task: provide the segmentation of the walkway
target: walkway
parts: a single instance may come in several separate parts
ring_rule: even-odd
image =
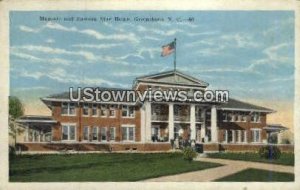
[[[196,161],[211,162],[223,164],[225,166],[203,170],[178,174],[174,175],[148,179],[144,181],[151,182],[204,182],[213,181],[220,178],[236,173],[249,168],[253,168],[272,171],[290,173],[294,173],[294,167],[292,166],[287,166],[271,164],[254,162],[243,161],[229,160],[224,159],[202,158],[197,158]]]

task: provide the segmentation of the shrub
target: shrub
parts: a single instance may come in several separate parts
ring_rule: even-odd
[[[16,152],[15,147],[11,146],[9,146],[9,158],[14,158],[16,156]]]
[[[183,157],[185,160],[192,161],[194,157],[195,158],[197,155],[197,154],[191,147],[187,147],[183,149]]]
[[[280,149],[276,146],[263,146],[265,147],[261,147],[259,150],[259,155],[261,158],[270,159],[279,159],[281,155],[281,153]]]

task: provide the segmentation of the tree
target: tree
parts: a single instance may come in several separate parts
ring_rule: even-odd
[[[24,108],[22,102],[18,99],[20,98],[10,96],[9,99],[9,134],[14,140],[14,145],[16,145],[17,135],[21,134],[24,131],[16,121],[16,119],[22,116],[23,116],[24,112]]]
[[[17,117],[23,116],[24,112],[24,108],[22,103],[19,99],[19,98],[12,96],[10,96],[9,99],[9,115],[14,119],[19,118]]]

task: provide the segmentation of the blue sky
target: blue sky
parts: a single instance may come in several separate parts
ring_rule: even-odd
[[[170,42],[177,37],[177,69],[207,82],[210,89],[226,89],[230,91],[230,96],[241,99],[282,100],[293,100],[294,94],[294,13],[286,11],[125,11],[121,12],[105,11],[72,12],[62,11],[60,12],[11,12],[10,17],[10,94],[18,96],[24,99],[35,99],[55,93],[67,91],[69,87],[100,86],[130,88],[135,77],[146,74],[156,73],[173,69],[173,56],[165,57],[160,56],[161,46]],[[84,16],[89,17],[128,17],[132,20],[136,17],[163,17],[166,21],[168,17],[184,19],[191,17],[195,18],[193,22],[137,22],[133,21],[121,22],[68,22],[64,21],[54,22],[39,21],[39,16],[56,17]]]

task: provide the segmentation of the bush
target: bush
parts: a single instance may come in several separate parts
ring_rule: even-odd
[[[10,158],[14,158],[16,156],[16,152],[15,147],[11,146],[9,146],[9,156]]]
[[[261,147],[259,150],[259,155],[261,158],[270,159],[279,159],[281,155],[281,153],[280,149],[276,146],[263,146],[265,147]]]
[[[197,154],[191,147],[187,147],[183,149],[183,157],[185,160],[192,161],[194,157],[195,158],[197,155]]]

